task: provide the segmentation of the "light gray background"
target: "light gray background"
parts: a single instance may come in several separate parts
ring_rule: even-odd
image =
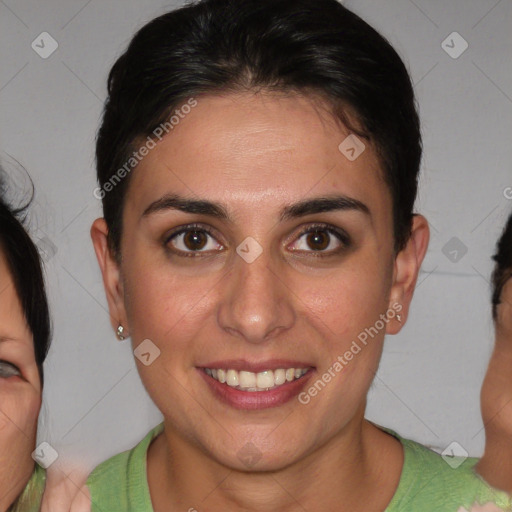
[[[408,323],[400,335],[387,338],[382,364],[369,398],[368,417],[394,429],[403,435],[443,449],[455,439],[472,455],[481,455],[484,439],[479,408],[479,391],[492,345],[489,299],[490,255],[507,215],[512,209],[512,152],[512,77],[510,57],[512,53],[512,2],[508,0],[395,0],[385,1],[356,0],[344,2],[388,37],[408,64],[415,83],[423,125],[425,149],[422,179],[417,209],[431,221],[432,237]],[[40,419],[39,441],[48,441],[59,453],[61,461],[73,461],[86,470],[111,455],[134,445],[161,417],[142,388],[128,343],[118,343],[110,327],[100,275],[89,238],[90,223],[100,214],[100,203],[92,196],[95,187],[93,147],[106,90],[106,79],[109,69],[138,27],[179,3],[158,1],[94,0],[0,0],[0,86],[1,130],[0,156],[15,180],[22,180],[11,157],[20,161],[30,172],[37,190],[30,229],[45,253],[55,335],[46,367],[44,409]],[[440,45],[453,30],[461,34],[470,46],[458,59],[451,58]],[[48,32],[58,43],[58,50],[44,60],[30,46],[42,32]],[[442,249],[453,236],[467,247],[467,253],[457,262],[450,261]]]

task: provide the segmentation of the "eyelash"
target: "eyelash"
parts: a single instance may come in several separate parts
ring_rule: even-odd
[[[182,234],[185,234],[191,231],[196,231],[209,234],[208,235],[212,238],[216,240],[216,236],[211,228],[205,225],[197,224],[189,224],[178,228],[170,233],[165,237],[164,246],[173,254],[182,257],[188,258],[201,257],[201,253],[207,253],[207,251],[182,251],[178,249],[172,248],[169,246],[171,241],[175,238]]]
[[[351,246],[351,240],[348,234],[344,231],[331,225],[323,223],[309,225],[298,234],[297,239],[298,240],[305,235],[319,231],[328,233],[330,235],[335,237],[342,245],[341,247],[335,250],[327,251],[304,251],[298,250],[294,252],[305,252],[310,254],[315,257],[329,257],[338,255],[341,252],[347,249]]]
[[[20,376],[21,372],[19,368],[15,365],[14,364],[4,360],[0,360],[0,378],[8,378],[14,376]],[[16,372],[16,374],[14,375],[8,375],[7,377],[3,377],[2,374],[2,369],[4,365],[11,369],[12,370],[13,368]]]
[[[328,257],[337,255],[351,246],[351,240],[348,234],[344,231],[331,225],[323,223],[309,225],[296,236],[296,241],[305,235],[319,231],[325,232],[334,237],[343,245],[340,248],[326,252],[327,251],[313,251],[293,250],[297,253],[307,253],[317,257]],[[208,255],[209,251],[184,251],[170,247],[170,242],[180,235],[193,231],[205,233],[213,239],[218,240],[213,231],[209,226],[200,224],[189,224],[178,228],[165,236],[164,247],[174,255],[187,258],[202,257]],[[221,246],[221,243],[217,241]]]

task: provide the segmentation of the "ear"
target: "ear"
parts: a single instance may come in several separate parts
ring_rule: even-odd
[[[109,248],[108,239],[108,228],[104,218],[99,218],[94,221],[91,228],[91,237],[96,255],[101,271],[109,309],[112,327],[116,330],[119,325],[123,325],[124,329],[129,331],[126,312],[124,302],[124,292],[119,263]]]
[[[412,224],[411,235],[406,245],[397,255],[395,261],[392,286],[390,296],[389,308],[393,310],[400,315],[402,321],[398,321],[397,315],[392,321],[387,324],[386,332],[389,334],[397,334],[405,323],[408,315],[410,305],[414,292],[420,268],[427,250],[430,236],[428,222],[426,218],[420,215],[414,215]]]

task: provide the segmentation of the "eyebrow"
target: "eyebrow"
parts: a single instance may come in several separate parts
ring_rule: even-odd
[[[280,217],[281,221],[288,220],[314,214],[335,211],[358,211],[366,215],[371,216],[370,210],[365,204],[358,200],[350,197],[337,195],[304,200],[294,204],[286,206],[281,210]],[[150,204],[143,212],[142,217],[146,217],[152,214],[168,210],[178,210],[186,213],[195,214],[200,214],[224,220],[231,220],[225,207],[220,204],[205,200],[198,200],[185,198],[175,195],[166,195]]]
[[[226,209],[222,205],[204,200],[196,200],[180,197],[176,195],[167,195],[150,204],[143,212],[142,217],[146,217],[152,214],[172,209],[173,210],[178,210],[186,213],[207,215],[213,217],[225,220],[229,219]]]
[[[331,197],[323,197],[310,199],[285,207],[280,216],[281,220],[287,220],[313,214],[335,211],[358,211],[366,215],[371,216],[369,208],[359,200],[345,196],[333,196]]]

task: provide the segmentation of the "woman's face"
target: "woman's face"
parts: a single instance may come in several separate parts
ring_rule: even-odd
[[[120,267],[108,257],[103,269],[112,316],[128,329],[137,352],[140,375],[151,397],[166,418],[166,427],[225,465],[245,469],[257,460],[257,469],[275,469],[302,458],[360,422],[364,412],[365,397],[378,366],[384,333],[399,331],[396,313],[400,308],[403,321],[422,254],[405,251],[396,260],[393,252],[392,203],[374,150],[369,143],[357,158],[348,158],[337,148],[350,133],[310,98],[247,94],[197,98],[197,106],[141,161],[131,179],[124,206]],[[92,232],[101,264],[104,247],[104,224],[98,220]],[[322,383],[308,392],[327,373]]]
[[[35,359],[32,334],[26,322],[13,280],[4,256],[0,249],[0,510],[5,510],[21,492],[30,478],[34,465],[31,455],[35,445],[38,415],[41,403],[41,388],[38,370]]]

